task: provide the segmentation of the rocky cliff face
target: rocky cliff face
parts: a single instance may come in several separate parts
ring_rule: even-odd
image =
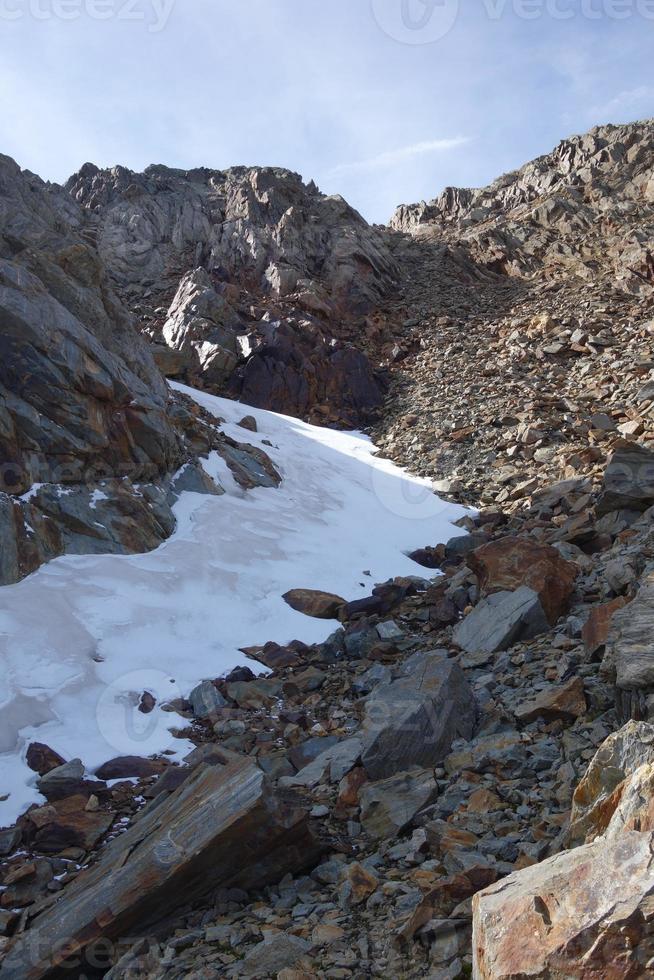
[[[384,454],[435,481],[440,492],[480,508],[459,522],[470,534],[414,552],[416,575],[376,584],[354,602],[299,586],[284,597],[294,610],[339,621],[325,643],[252,646],[245,652],[269,674],[240,668],[224,679],[213,676],[171,706],[197,747],[178,767],[167,759],[113,758],[92,776],[40,743],[26,755],[47,801],[0,834],[0,978],[59,976],[59,961],[30,959],[30,937],[48,953],[62,929],[89,964],[96,964],[95,938],[113,941],[100,972],[114,980],[225,977],[386,976],[441,979],[637,980],[654,974],[654,675],[650,638],[654,614],[654,261],[654,122],[596,128],[482,190],[448,190],[433,203],[401,207],[387,230],[371,229],[339,199],[326,198],[285,170],[101,172],[87,164],[62,192],[3,162],[2,263],[2,445],[22,476],[0,499],[3,581],[32,567],[11,541],[44,542],[54,523],[62,537],[51,549],[148,547],[171,526],[170,500],[182,489],[221,494],[192,461],[215,448],[243,489],[280,482],[261,451],[235,443],[184,398],[169,399],[143,339],[153,343],[164,370],[260,405],[330,422],[357,422],[383,406],[374,432]],[[110,477],[90,502],[76,483],[44,486],[59,459],[87,466],[107,457]],[[102,870],[129,850],[130,862],[106,885]],[[391,381],[387,392],[375,370],[382,361]],[[220,870],[208,883],[205,869],[218,855]],[[158,907],[174,913],[151,928]],[[138,340],[126,309],[139,318]],[[153,711],[144,692],[138,710]]]
[[[654,151],[654,130],[650,121],[631,125],[598,127],[587,134],[562,141],[554,151],[478,190],[448,188],[432,202],[399,207],[391,221],[392,228],[414,235],[434,236],[467,244],[476,260],[496,272],[518,276],[539,273],[549,277],[564,274],[582,277],[589,281],[604,277],[635,294],[649,289],[654,279],[654,179],[652,175],[652,155]]]
[[[200,451],[206,451],[221,439],[212,429],[195,422],[199,410],[171,392],[154,361],[149,344],[115,291],[102,258],[89,236],[83,210],[60,188],[44,184],[38,177],[22,171],[11,159],[1,157],[0,170],[0,584],[15,582],[49,559],[64,553],[96,553],[150,550],[167,537],[175,525],[171,505],[175,497],[173,474]]]
[[[382,230],[371,228],[340,196],[326,197],[296,174],[277,168],[234,168],[224,172],[202,169],[186,172],[151,166],[141,175],[119,167],[103,172],[88,164],[66,184],[71,197],[85,210],[87,234],[94,236],[103,263],[122,298],[140,317],[142,328],[150,337],[182,355],[174,359],[162,349],[159,362],[172,374],[198,379],[213,391],[229,391],[254,406],[354,425],[373,413],[382,402],[383,383],[361,350],[366,314],[391,292],[399,273]]]

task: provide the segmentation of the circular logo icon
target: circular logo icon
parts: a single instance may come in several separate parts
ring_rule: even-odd
[[[172,679],[166,673],[157,670],[143,669],[125,674],[111,683],[104,689],[97,706],[96,715],[99,731],[109,746],[120,755],[146,756],[166,750],[175,741],[170,729],[174,723],[175,716],[160,710],[161,704],[180,697],[180,693]]]
[[[459,12],[459,0],[372,0],[373,15],[378,24],[387,35],[398,42],[411,45],[419,45],[432,43],[445,37],[454,26]]]
[[[393,475],[389,475],[385,470],[374,468],[371,476],[373,492],[384,508],[397,517],[419,521],[427,521],[439,518],[451,507],[435,494],[431,481],[417,479],[413,481],[399,479]]]

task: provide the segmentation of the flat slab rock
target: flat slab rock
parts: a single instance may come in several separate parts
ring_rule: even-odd
[[[469,654],[478,653],[492,653],[505,650],[521,640],[527,640],[549,630],[550,625],[537,592],[524,586],[513,592],[500,592],[492,595],[478,604],[456,628],[453,635],[454,642]]]
[[[590,844],[557,855],[540,864],[515,874],[475,896],[473,900],[473,947],[475,980],[597,980],[603,978],[621,980],[651,976],[651,960],[654,955],[654,834],[629,832],[610,840],[601,838]]]
[[[34,918],[28,931],[16,938],[0,968],[1,980],[39,980],[61,975],[62,948],[85,964],[94,945],[136,935],[173,911],[218,887],[252,888],[278,881],[288,873],[297,873],[316,864],[323,849],[310,831],[307,811],[281,799],[266,780],[261,770],[248,759],[223,766],[202,766],[164,802],[153,806],[125,833],[109,844],[98,862],[66,888],[57,902]]]
[[[471,688],[460,666],[447,658],[445,651],[414,654],[403,666],[401,676],[395,680],[378,686],[366,701],[363,728],[362,764],[371,780],[381,780],[414,767],[425,768],[438,765],[448,754],[455,738],[472,739],[476,720],[476,702]]]

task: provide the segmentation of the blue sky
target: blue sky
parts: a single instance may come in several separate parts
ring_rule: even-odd
[[[552,148],[561,138],[599,124],[654,116],[654,0],[117,0],[0,0],[0,150],[45,178],[61,181],[87,160],[106,166],[120,163],[138,170],[153,162],[183,167],[267,164],[285,166],[315,180],[325,192],[340,192],[371,221],[386,221],[397,204],[435,197],[445,185],[480,185]]]

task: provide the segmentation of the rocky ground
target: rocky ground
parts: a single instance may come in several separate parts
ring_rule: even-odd
[[[114,759],[94,775],[39,744],[29,750],[45,801],[0,835],[2,977],[109,976],[113,979],[243,977],[289,980],[380,977],[485,980],[639,978],[654,975],[654,661],[651,654],[654,489],[651,224],[654,127],[650,124],[595,130],[481,192],[449,192],[430,205],[401,208],[382,241],[389,282],[400,269],[400,287],[377,295],[363,319],[357,348],[391,379],[374,433],[382,453],[437,481],[441,492],[476,508],[463,522],[469,535],[416,552],[416,577],[378,584],[358,603],[300,589],[286,598],[297,610],[341,623],[325,644],[250,649],[252,668],[207,681],[170,709],[198,747],[182,767],[165,759]],[[111,177],[86,169],[71,184],[79,201],[99,217],[99,254],[121,242],[125,201],[139,201],[144,182],[122,173]],[[214,287],[204,272],[188,278],[163,330],[187,321],[187,296]],[[178,176],[153,172],[147,180],[177,182]]]

